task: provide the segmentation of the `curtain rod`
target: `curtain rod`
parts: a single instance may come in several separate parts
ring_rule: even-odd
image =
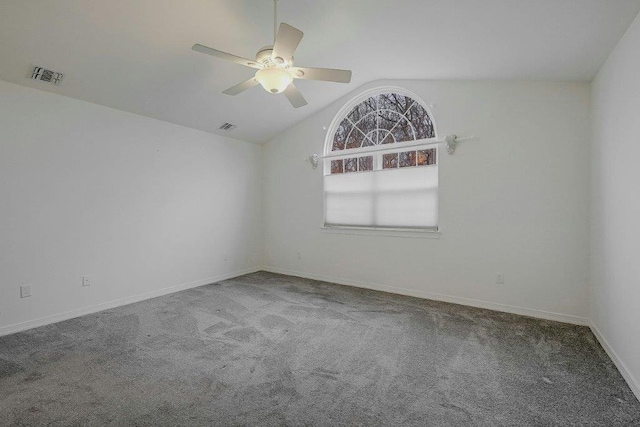
[[[433,145],[446,144],[448,154],[452,155],[455,151],[458,143],[462,141],[466,141],[474,138],[473,136],[463,137],[459,137],[455,134],[451,134],[440,140],[426,142],[416,141],[404,144],[400,148],[424,147]],[[355,156],[359,156],[363,154],[367,154],[400,149],[397,145],[390,147],[386,147],[378,145],[374,148],[350,153],[341,153],[337,152],[321,156],[317,154],[313,154],[303,160],[309,161],[314,169],[317,169],[318,161],[321,160],[352,155]]]

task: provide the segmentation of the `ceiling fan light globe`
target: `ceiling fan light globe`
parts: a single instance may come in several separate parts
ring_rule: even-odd
[[[255,77],[256,79],[266,91],[275,94],[283,92],[293,81],[291,74],[284,70],[274,67],[272,68],[266,68],[257,71]]]

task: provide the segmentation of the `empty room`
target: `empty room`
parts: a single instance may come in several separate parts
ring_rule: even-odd
[[[640,0],[0,0],[0,426],[640,426],[640,263],[634,258],[640,254]]]

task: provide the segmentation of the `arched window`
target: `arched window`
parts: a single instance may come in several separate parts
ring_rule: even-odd
[[[360,95],[344,106],[334,119],[325,143],[324,191],[325,195],[325,227],[404,228],[437,229],[437,194],[438,186],[437,149],[433,143],[436,139],[436,128],[428,107],[415,95],[401,88],[379,88]]]

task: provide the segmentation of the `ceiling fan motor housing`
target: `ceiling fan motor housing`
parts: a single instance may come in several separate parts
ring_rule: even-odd
[[[289,62],[284,59],[280,57],[273,57],[273,48],[272,44],[267,46],[263,47],[257,52],[256,57],[256,62],[263,65],[265,67],[269,67],[288,68],[293,62],[293,56]]]

